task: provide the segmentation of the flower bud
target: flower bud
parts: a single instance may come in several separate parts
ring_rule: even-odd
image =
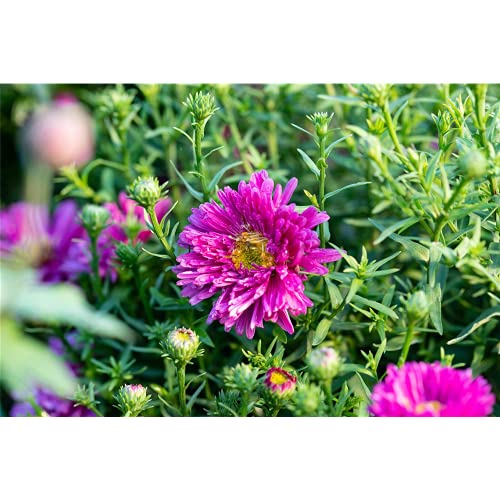
[[[318,348],[312,351],[307,360],[307,365],[312,376],[321,381],[327,381],[331,380],[339,373],[341,365],[341,360],[337,352],[332,347],[321,347],[323,348]]]
[[[213,95],[209,93],[197,92],[195,95],[189,94],[187,101],[183,103],[188,109],[193,118],[193,123],[204,124],[218,109],[215,104],[215,99]]]
[[[297,378],[290,373],[283,369],[278,367],[272,367],[267,371],[264,382],[267,389],[268,393],[280,399],[288,399],[293,393],[296,387]]]
[[[487,171],[488,163],[487,159],[481,151],[476,150],[472,150],[461,156],[459,160],[459,165],[462,170],[463,174],[471,178],[479,178],[485,175]]]
[[[106,226],[110,215],[109,211],[105,208],[97,205],[89,204],[83,207],[81,214],[81,220],[83,225],[87,231],[90,237],[95,238],[99,235]]]
[[[140,254],[138,247],[133,245],[123,243],[119,241],[115,248],[116,256],[120,263],[125,267],[132,267],[136,264]]]
[[[318,138],[324,138],[328,133],[328,128],[331,121],[333,117],[333,112],[330,116],[325,112],[317,112],[312,115],[308,115],[307,118],[311,121],[315,128],[315,132]]]
[[[231,368],[225,374],[224,378],[226,386],[231,389],[236,389],[242,393],[248,393],[254,391],[257,385],[257,378],[259,373],[258,369],[246,364],[241,363]]]
[[[422,319],[426,317],[428,313],[430,304],[424,291],[420,290],[411,295],[408,299],[406,303],[406,308],[408,315],[408,317],[414,320],[418,320]]]
[[[319,386],[312,384],[299,384],[293,397],[293,412],[295,416],[309,416],[318,415],[318,414],[323,403],[323,394]]]
[[[202,352],[197,350],[201,344],[198,336],[195,332],[187,328],[181,327],[175,329],[168,333],[167,338],[161,342],[168,356],[177,364],[185,364]]]
[[[151,177],[142,178],[140,177],[133,182],[132,186],[127,188],[130,198],[136,201],[138,205],[139,205],[147,210],[152,210],[154,207],[162,197],[162,189],[157,178]]]
[[[40,162],[53,168],[58,169],[66,165],[74,165],[78,167],[90,161],[94,155],[94,134],[92,118],[86,109],[69,93],[56,97],[52,103],[36,111],[28,123],[24,132],[28,151],[35,161]]]
[[[147,389],[138,383],[137,385],[131,384],[129,385],[125,385],[121,387],[115,397],[119,407],[125,416],[131,416],[135,417],[145,410],[150,407],[150,395],[147,394]]]

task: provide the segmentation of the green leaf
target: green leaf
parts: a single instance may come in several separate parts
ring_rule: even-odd
[[[342,302],[342,296],[338,287],[334,284],[332,282],[329,278],[325,277],[324,279],[327,286],[328,291],[330,298],[331,304],[333,309],[337,309],[340,305]]]
[[[117,338],[129,342],[134,339],[134,334],[125,324],[109,314],[94,310],[87,302],[82,291],[77,287],[66,284],[56,284],[52,285],[38,283],[32,270],[17,270],[3,267],[1,275],[1,286],[2,292],[0,301],[1,311],[10,315],[24,320],[52,324],[63,324],[70,325],[97,335]]]
[[[441,157],[441,150],[439,150],[433,157],[428,165],[424,180],[424,188],[429,191],[434,179],[437,166],[439,161]]]
[[[441,299],[442,297],[441,288],[438,282],[433,288],[431,285],[427,285],[425,290],[429,304],[429,312],[432,323],[441,336],[443,334],[443,328],[441,314]]]
[[[401,244],[410,254],[414,258],[428,262],[429,258],[429,250],[422,245],[411,240],[410,238],[401,236],[394,234],[388,236],[393,240]],[[368,220],[378,229],[382,232],[386,229],[381,224],[370,218]]]
[[[232,163],[222,168],[215,174],[213,178],[209,184],[209,191],[212,191],[217,185],[217,184],[221,179],[224,174],[231,169],[242,164],[244,162],[240,161],[239,161]]]
[[[313,346],[319,345],[324,340],[330,329],[332,323],[332,319],[323,318],[319,323],[315,331],[312,341]]]
[[[22,395],[32,391],[36,385],[41,385],[61,396],[71,397],[76,389],[76,381],[73,375],[66,365],[62,358],[54,353],[43,343],[26,335],[22,334],[15,322],[7,317],[3,317],[0,321],[1,354],[0,373],[0,379],[8,388],[12,392],[17,392]]]
[[[488,309],[481,314],[471,323],[467,327],[463,329],[457,337],[447,342],[449,346],[460,342],[471,334],[483,325],[489,322],[494,317],[500,316],[500,306],[496,306]]]
[[[388,307],[378,302],[367,299],[356,295],[353,299],[353,303],[359,303],[368,307],[370,307],[396,320],[398,319],[398,315],[394,311]]]
[[[173,162],[171,162],[171,163],[177,174],[181,180],[184,184],[189,193],[198,201],[201,203],[203,200],[203,194],[192,187],[179,171]]]
[[[375,245],[379,244],[392,234],[396,232],[397,230],[402,229],[403,231],[407,229],[419,221],[419,217],[414,216],[399,221],[393,224],[384,230],[374,242]]]
[[[314,162],[305,152],[300,149],[297,149],[297,150],[308,167],[314,174],[318,179],[320,176],[320,171],[319,169]]]
[[[336,190],[328,193],[325,195],[323,200],[325,201],[330,198],[345,190],[353,188],[359,186],[364,185],[371,184],[371,182],[359,182],[351,184],[350,184]]]
[[[350,135],[344,136],[336,140],[328,146],[325,150],[325,155],[328,159],[328,157],[335,146],[340,143],[347,139],[347,138],[352,137],[352,134],[348,134]]]
[[[205,330],[201,329],[197,329],[196,332],[200,338],[201,342],[210,347],[214,348],[215,346],[213,342],[208,334]]]

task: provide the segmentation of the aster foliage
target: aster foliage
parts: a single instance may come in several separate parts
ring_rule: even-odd
[[[2,259],[0,399],[1,414],[43,416],[480,416],[499,415],[500,367],[500,211],[500,101],[499,85],[154,85],[2,86],[2,171],[0,223],[0,254]]]

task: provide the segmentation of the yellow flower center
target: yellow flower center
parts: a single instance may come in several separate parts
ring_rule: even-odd
[[[434,412],[434,413],[438,413],[441,408],[442,408],[442,404],[438,401],[427,401],[429,402],[418,403],[420,404],[416,405],[415,410],[417,414],[423,413],[428,410],[430,410]]]
[[[284,374],[278,371],[274,371],[270,376],[270,382],[276,385],[281,385],[285,383],[289,380]]]
[[[236,239],[235,245],[230,257],[237,270],[242,266],[250,270],[254,265],[268,268],[274,265],[274,258],[267,250],[268,239],[257,232],[242,232],[240,236]]]

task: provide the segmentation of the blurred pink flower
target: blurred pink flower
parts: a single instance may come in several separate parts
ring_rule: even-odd
[[[118,203],[105,203],[104,206],[110,213],[109,226],[102,232],[97,241],[98,249],[100,256],[100,273],[103,277],[109,274],[112,280],[116,280],[117,274],[114,268],[115,250],[115,246],[117,242],[130,243],[134,245],[147,242],[153,234],[146,226],[146,221],[150,218],[145,214],[145,210],[141,207],[133,200],[127,197],[126,192],[121,192],[118,197]],[[161,221],[173,204],[169,198],[159,201],[155,207],[155,211],[158,219],[161,223]]]
[[[85,231],[78,221],[78,208],[75,202],[67,200],[58,204],[51,218],[47,207],[21,202],[15,203],[9,207],[0,211],[0,255],[5,258],[19,258],[38,270],[39,279],[44,282],[56,282],[75,281],[80,273],[89,271],[81,241],[85,236]]]
[[[56,169],[66,165],[82,166],[93,158],[95,149],[93,123],[91,115],[78,101],[72,94],[62,94],[54,99],[48,106],[43,107],[36,111],[28,122],[25,134],[27,145],[30,153],[34,160]]]

